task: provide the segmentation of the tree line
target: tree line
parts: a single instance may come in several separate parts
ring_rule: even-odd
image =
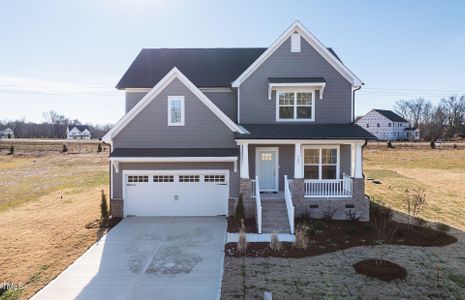
[[[447,98],[443,98],[437,105],[433,105],[430,101],[423,98],[408,100],[398,100],[395,104],[394,109],[397,113],[410,122],[411,125],[420,129],[421,137],[426,140],[445,139],[447,140],[459,137],[465,138],[465,95],[460,96],[451,96]]]
[[[72,120],[52,110],[44,113],[43,116],[45,121],[41,123],[27,122],[24,118],[12,121],[0,121],[0,128],[4,129],[11,128],[14,132],[15,138],[56,138],[54,139],[66,138],[67,125],[87,125],[91,134],[92,138],[100,139],[112,126],[111,124],[101,125],[83,124],[77,119]]]

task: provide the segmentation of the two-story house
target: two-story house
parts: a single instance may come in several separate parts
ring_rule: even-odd
[[[126,114],[102,139],[111,144],[111,211],[113,216],[203,216],[232,215],[237,198],[242,194],[247,216],[256,218],[259,231],[293,231],[294,216],[305,213],[318,217],[329,214],[338,219],[346,219],[355,214],[363,220],[369,219],[369,203],[364,194],[364,182],[362,166],[362,148],[366,141],[375,137],[354,123],[354,94],[363,84],[341,61],[332,49],[326,47],[298,22],[294,22],[269,48],[161,49],[142,49],[116,87],[126,93]],[[280,203],[284,206],[283,217],[287,222],[286,228],[276,227],[264,207],[270,203]]]
[[[387,141],[388,140],[394,141],[399,140],[407,140],[418,141],[420,138],[420,133],[418,128],[414,127],[410,127],[410,123],[402,117],[391,110],[377,109],[371,109],[368,113],[361,117],[356,122],[356,124],[362,127],[375,136],[379,140]]]
[[[89,129],[87,125],[68,125],[67,128],[67,139],[84,139],[88,140],[91,139],[91,134]]]

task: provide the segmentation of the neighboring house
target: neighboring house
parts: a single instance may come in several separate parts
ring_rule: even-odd
[[[413,140],[418,141],[420,137],[419,129],[410,126],[409,122],[402,117],[390,110],[377,109],[373,109],[363,116],[357,119],[356,123],[375,136],[379,140]]]
[[[293,231],[294,215],[309,213],[316,218],[331,213],[335,219],[347,219],[351,215],[366,221],[369,216],[369,202],[365,197],[362,164],[362,148],[366,141],[375,137],[354,123],[354,90],[362,86],[362,82],[346,67],[331,49],[327,48],[297,21],[268,48],[162,49],[142,49],[116,87],[126,92],[126,114],[102,139],[111,144],[111,212],[114,217],[137,216],[205,216],[232,215],[238,198],[242,194],[247,217],[255,217],[260,231]],[[280,201],[282,204],[277,216],[262,208]]]
[[[10,138],[14,138],[14,130],[11,129],[11,128],[7,128],[4,130],[0,130],[0,139],[3,138],[7,139]]]
[[[87,139],[85,140],[91,139],[91,134],[89,130],[88,126],[84,125],[68,125],[67,128],[67,139]]]

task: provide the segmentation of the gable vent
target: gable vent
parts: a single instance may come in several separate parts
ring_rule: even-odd
[[[301,52],[301,38],[299,33],[298,32],[294,32],[291,37],[291,52]]]

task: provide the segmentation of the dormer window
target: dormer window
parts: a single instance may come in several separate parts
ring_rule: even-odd
[[[304,91],[306,90],[298,91],[276,91],[277,115],[277,121],[314,121],[314,91]]]
[[[169,96],[168,99],[168,126],[184,126],[184,96]]]

